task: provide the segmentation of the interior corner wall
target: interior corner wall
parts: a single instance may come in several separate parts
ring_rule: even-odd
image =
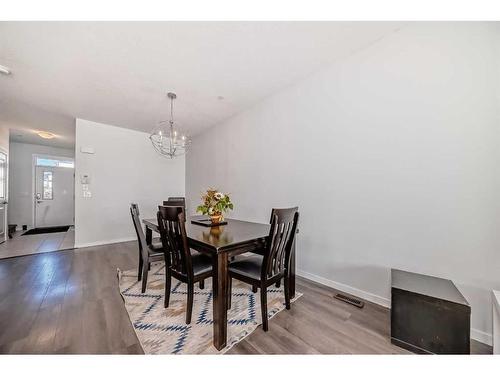
[[[162,157],[154,150],[146,133],[80,119],[76,119],[75,192],[75,247],[83,247],[136,239],[129,209],[132,202],[138,203],[142,219],[156,217],[157,207],[162,201],[170,196],[185,196],[185,166],[184,157],[169,159]],[[82,175],[89,176],[89,189],[91,197],[83,198]],[[93,153],[84,153],[81,148],[92,149]]]
[[[371,46],[350,56],[272,96],[251,108],[195,137],[186,161],[186,180],[188,207],[192,213],[201,193],[210,186],[231,194],[236,208],[229,216],[242,219],[266,222],[272,207],[300,206],[301,215],[297,252],[297,265],[302,275],[384,305],[390,303],[390,267],[452,279],[472,305],[472,337],[491,344],[491,289],[500,289],[500,109],[499,23],[475,22],[414,22]]]

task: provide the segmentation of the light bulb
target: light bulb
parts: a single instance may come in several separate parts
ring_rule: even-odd
[[[42,138],[47,139],[51,139],[55,137],[55,135],[51,133],[44,131],[37,131],[36,134]]]

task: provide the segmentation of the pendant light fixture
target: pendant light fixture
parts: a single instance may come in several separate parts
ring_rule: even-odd
[[[174,122],[173,115],[173,102],[177,97],[175,93],[170,92],[166,95],[170,100],[170,119],[165,121],[161,121],[154,129],[149,137],[156,151],[163,156],[171,158],[177,157],[185,154],[190,143],[191,142],[187,134],[182,132],[177,123]]]

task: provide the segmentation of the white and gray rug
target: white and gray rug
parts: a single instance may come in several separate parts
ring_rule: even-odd
[[[227,347],[218,352],[212,344],[213,332],[212,309],[212,287],[211,278],[205,281],[205,287],[202,291],[196,284],[192,318],[191,324],[185,325],[185,315],[187,298],[186,285],[173,279],[169,307],[164,309],[164,263],[152,264],[148,279],[148,286],[145,293],[141,294],[141,282],[137,282],[137,270],[122,271],[118,270],[119,286],[128,313],[138,338],[146,354],[222,354],[251,333],[261,324],[260,300],[259,293],[252,293],[250,285],[233,280],[231,308],[228,312],[228,332]],[[268,315],[270,319],[285,308],[283,286],[279,288],[268,288]],[[303,294],[297,292],[294,301]],[[268,334],[272,334],[271,328]]]

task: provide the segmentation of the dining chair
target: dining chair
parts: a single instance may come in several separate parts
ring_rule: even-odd
[[[180,206],[159,206],[157,215],[160,234],[161,239],[165,253],[164,255],[166,264],[165,271],[165,296],[164,307],[167,308],[169,304],[172,277],[186,284],[188,293],[186,315],[186,324],[190,324],[191,320],[194,296],[194,284],[200,281],[200,289],[203,282],[206,278],[212,277],[212,260],[210,256],[189,249],[185,226],[184,209]]]
[[[166,206],[181,206],[184,208],[184,212],[186,210],[185,203],[185,197],[170,197],[165,201],[163,201],[163,205]]]
[[[299,216],[298,207],[293,208],[277,209],[272,210],[271,228],[266,243],[264,255],[254,255],[247,257],[241,258],[229,264],[228,297],[227,295],[228,304],[227,308],[230,309],[231,305],[231,290],[233,278],[244,282],[251,285],[253,290],[260,287],[260,293],[262,320],[263,331],[268,331],[267,296],[267,288],[272,285],[277,283],[284,278],[284,289],[286,309],[290,309],[290,285],[289,278],[290,256],[297,227]]]
[[[146,291],[148,274],[150,267],[150,263],[154,261],[164,261],[164,253],[162,244],[160,238],[155,238],[149,246],[147,243],[140,219],[139,206],[135,203],[131,203],[130,210],[138,241],[139,255],[138,281],[142,281],[142,287],[141,292],[143,293]]]

